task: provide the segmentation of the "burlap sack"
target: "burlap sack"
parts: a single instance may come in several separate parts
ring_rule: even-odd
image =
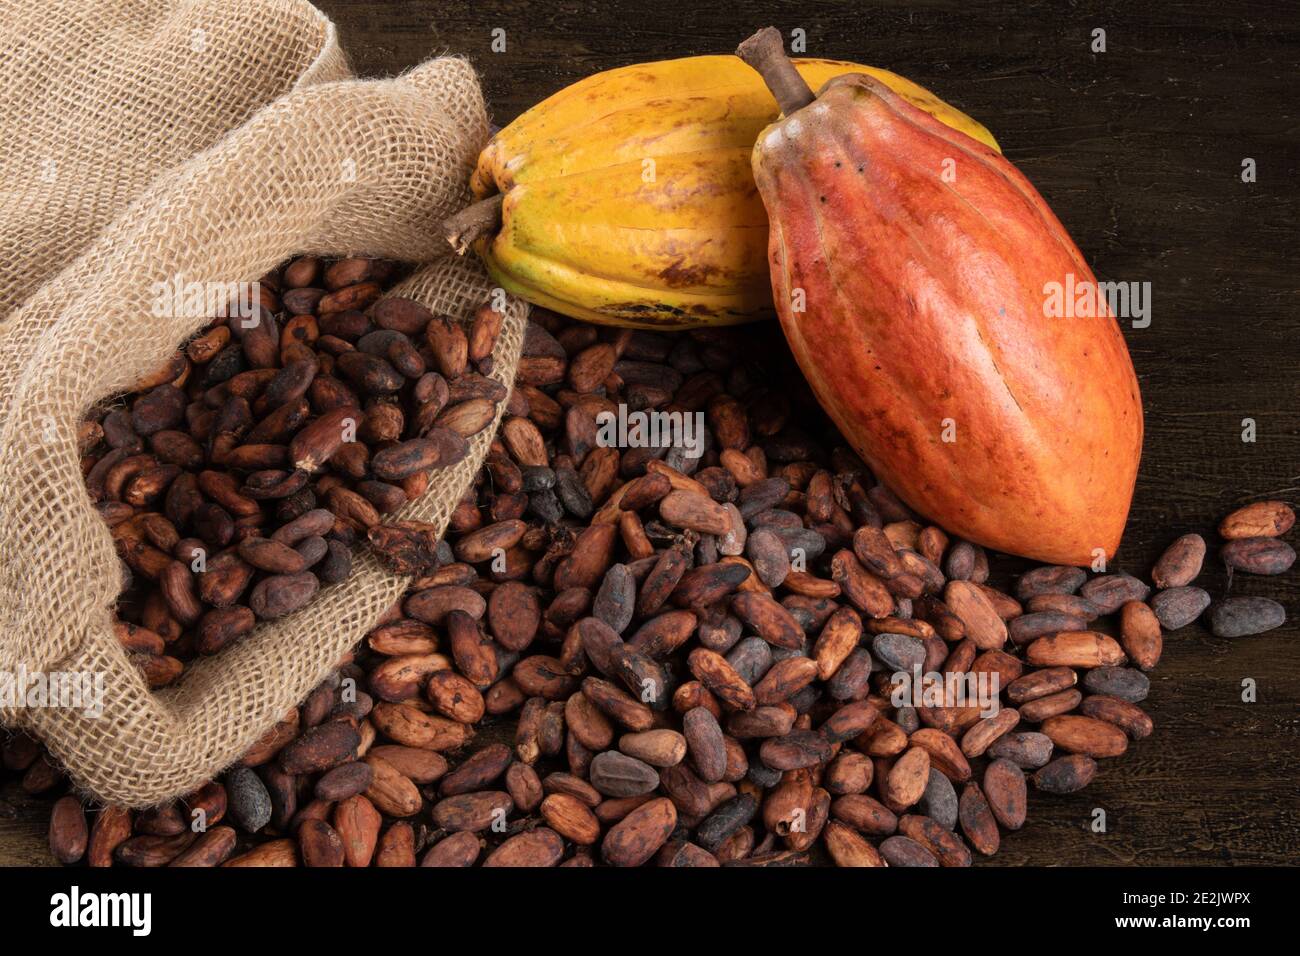
[[[331,25],[316,9],[294,0],[53,0],[0,0],[0,367],[0,672],[88,672],[105,674],[105,711],[98,719],[67,708],[6,707],[0,719],[38,734],[80,788],[106,802],[140,808],[183,794],[220,772],[310,691],[402,592],[406,583],[361,554],[349,582],[323,590],[309,607],[190,667],[178,684],[153,694],[112,635],[113,608],[124,578],[107,529],[91,505],[80,471],[74,428],[86,410],[157,366],[206,319],[151,315],[151,285],[171,280],[251,282],[293,253],[364,254],[426,263],[396,291],[441,312],[462,316],[486,299],[492,287],[474,262],[447,256],[435,224],[465,202],[468,170],[487,136],[487,118],[476,77],[465,61],[436,59],[395,80],[350,80]],[[480,464],[494,429],[476,437],[468,460],[436,476],[427,494],[397,516],[444,524]],[[495,357],[495,377],[511,382],[521,346],[527,306],[512,300]]]

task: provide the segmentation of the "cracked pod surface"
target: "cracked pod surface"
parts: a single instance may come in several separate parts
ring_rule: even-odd
[[[1092,273],[1061,224],[1026,178],[999,153],[917,109],[870,76],[851,74],[828,81],[814,101],[762,131],[753,152],[753,171],[771,220],[769,251],[774,297],[789,344],[821,403],[857,451],[910,506],[959,535],[996,549],[1052,563],[1088,564],[1100,548],[1109,558],[1119,545],[1130,505],[1141,451],[1143,420],[1137,379],[1118,324],[1103,305],[1101,317],[1048,318],[1044,306],[1048,283],[1095,282]],[[947,422],[955,429],[954,441],[943,441]],[[807,311],[795,312],[799,289]]]
[[[572,317],[621,326],[662,328],[733,324],[773,315],[767,259],[767,217],[751,176],[750,155],[756,135],[779,114],[758,75],[732,56],[703,56],[629,66],[593,75],[549,97],[496,134],[479,158],[471,183],[477,198],[503,196],[500,227],[473,243],[495,280],[513,294]],[[846,71],[866,71],[925,112],[995,148],[989,131],[918,85],[887,71],[831,60],[798,60],[795,64],[808,81],[818,85]]]

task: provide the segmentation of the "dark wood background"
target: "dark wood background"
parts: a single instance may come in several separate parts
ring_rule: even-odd
[[[593,72],[640,61],[728,51],[760,25],[805,29],[809,53],[885,67],[910,77],[985,124],[1052,205],[1102,280],[1150,281],[1154,300],[1150,328],[1124,331],[1142,383],[1147,429],[1144,456],[1129,529],[1116,566],[1144,575],[1165,544],[1186,530],[1200,531],[1212,542],[1216,519],[1238,504],[1267,496],[1300,501],[1300,302],[1296,278],[1297,168],[1300,163],[1296,86],[1300,68],[1300,6],[1281,2],[1073,3],[872,2],[702,3],[698,0],[518,2],[474,0],[317,0],[335,22],[358,73],[389,76],[444,51],[468,55],[479,69],[496,124],[503,125],[538,100]],[[1147,702],[1157,731],[1103,768],[1089,789],[1067,798],[1033,794],[1027,827],[1006,839],[994,865],[1295,864],[1300,852],[1300,629],[1291,623],[1268,634],[1228,641],[1194,625],[1170,635]],[[17,814],[0,821],[0,863],[44,863],[45,804],[25,801],[9,787],[3,794]],[[1300,568],[1279,579],[1235,577],[1231,593],[1271,595],[1300,615]],[[1211,560],[1201,582],[1219,597],[1228,582]],[[1258,703],[1241,703],[1242,680],[1257,681]],[[1258,182],[1242,183],[1242,160],[1256,160]],[[1106,810],[1107,833],[1089,829],[1095,807]],[[1091,52],[1092,30],[1106,30],[1106,53]],[[493,29],[506,31],[506,52],[491,52]],[[1256,421],[1257,442],[1242,442],[1244,418]]]

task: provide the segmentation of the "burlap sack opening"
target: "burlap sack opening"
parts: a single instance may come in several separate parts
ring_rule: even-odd
[[[143,808],[188,792],[237,759],[264,731],[309,692],[401,593],[406,584],[361,554],[349,582],[324,589],[304,611],[259,628],[239,644],[191,666],[178,684],[153,694],[112,634],[112,610],[122,583],[121,564],[84,488],[75,440],[76,424],[90,406],[126,389],[207,321],[201,316],[154,316],[152,284],[170,281],[252,281],[294,253],[361,254],[427,263],[393,292],[459,317],[487,299],[492,287],[475,262],[447,257],[435,224],[465,202],[467,172],[487,136],[486,113],[475,75],[463,60],[439,58],[395,80],[313,82],[343,68],[328,22],[303,3],[212,2],[162,5],[180,19],[151,29],[181,30],[197,20],[218,35],[241,35],[253,60],[276,48],[276,80],[260,87],[271,96],[289,90],[222,138],[212,126],[242,120],[241,107],[208,108],[173,90],[131,148],[163,148],[174,109],[208,110],[205,122],[193,121],[185,142],[206,148],[177,165],[160,156],[154,179],[129,162],[131,183],[114,182],[113,155],[50,185],[66,194],[57,204],[38,196],[39,180],[0,203],[0,238],[7,252],[42,232],[39,217],[49,213],[44,232],[70,231],[0,274],[0,293],[10,305],[23,298],[35,275],[62,255],[80,254],[33,292],[18,310],[0,319],[0,671],[103,673],[106,691],[104,714],[96,719],[65,708],[6,708],[0,719],[39,735],[79,787],[107,803]],[[149,78],[168,84],[165,57],[144,56],[121,81],[102,61],[80,62],[86,49],[99,56],[112,42],[44,54],[75,74],[101,107],[85,111],[106,129],[116,111],[130,127]],[[432,521],[441,529],[481,463],[495,428],[476,436],[468,460],[436,475],[427,494],[395,517]],[[92,36],[134,31],[139,4],[53,4],[70,30],[84,26],[72,9],[99,8]],[[496,379],[511,383],[522,343],[527,306],[511,300],[494,357]],[[32,162],[59,137],[48,135],[3,148],[0,169]],[[103,218],[93,237],[79,243],[67,210]],[[293,12],[281,35],[300,39],[264,48],[266,22]],[[23,48],[23,38],[5,28],[0,50]],[[4,17],[34,35],[30,16],[11,21]],[[5,84],[0,99],[14,101],[14,86]]]

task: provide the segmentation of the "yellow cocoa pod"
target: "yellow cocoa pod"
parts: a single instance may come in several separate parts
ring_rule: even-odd
[[[481,154],[470,183],[477,198],[500,197],[500,222],[472,241],[496,282],[513,294],[566,315],[603,324],[660,329],[741,323],[773,316],[767,254],[768,220],[752,176],[750,158],[758,133],[778,117],[777,106],[758,75],[735,56],[703,56],[629,66],[593,75],[549,97],[496,134]],[[885,70],[842,61],[803,59],[794,62],[813,90],[844,73],[868,73],[949,126],[997,149],[987,129],[909,80]]]

